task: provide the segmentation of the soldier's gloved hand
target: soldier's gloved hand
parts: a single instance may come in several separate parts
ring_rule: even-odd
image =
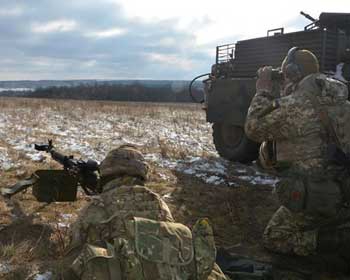
[[[258,78],[256,82],[256,91],[259,92],[261,91],[270,92],[272,91],[273,83],[271,77],[272,70],[272,66],[264,66],[266,67],[259,68],[259,69],[257,72]]]

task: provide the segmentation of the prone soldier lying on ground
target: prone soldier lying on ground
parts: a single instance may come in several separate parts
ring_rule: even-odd
[[[103,192],[82,210],[77,220],[71,227],[71,243],[66,257],[72,260],[71,266],[61,274],[61,279],[99,279],[103,280],[116,279],[133,279],[137,280],[166,279],[201,279],[206,280],[227,279],[215,262],[216,252],[212,229],[207,219],[202,219],[197,222],[191,231],[187,226],[175,222],[167,206],[160,196],[143,186],[147,177],[148,167],[141,153],[131,146],[126,145],[111,151],[101,163],[100,169]]]

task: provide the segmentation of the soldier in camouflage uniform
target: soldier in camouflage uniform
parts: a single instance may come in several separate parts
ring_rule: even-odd
[[[317,58],[309,51],[292,47],[282,64],[282,70],[284,77],[283,89],[279,92],[274,92],[274,83],[271,79],[272,67],[264,67],[258,70],[259,77],[256,85],[257,91],[250,105],[245,126],[245,130],[248,137],[258,142],[264,142],[260,150],[263,161],[283,176],[276,189],[282,205],[273,216],[269,222],[263,234],[263,243],[266,248],[274,252],[302,256],[310,256],[322,253],[347,253],[341,249],[349,248],[350,236],[350,228],[340,224],[344,221],[341,217],[346,212],[343,207],[344,201],[344,167],[332,163],[327,152],[332,141],[321,115],[325,112],[328,117],[342,148],[345,152],[349,151],[348,123],[350,122],[349,114],[348,91],[346,85],[320,73]],[[273,152],[266,152],[266,147],[273,147]]]
[[[147,177],[148,167],[141,153],[131,146],[123,146],[110,152],[100,166],[100,170],[103,187],[103,193],[83,209],[76,222],[72,225],[71,236],[70,252],[78,252],[69,270],[64,273],[63,279],[135,280],[168,279],[191,279],[226,280],[225,276],[215,262],[216,252],[214,242],[213,233],[207,219],[200,219],[191,230],[184,225],[175,222],[169,209],[165,202],[155,193],[143,186]]]

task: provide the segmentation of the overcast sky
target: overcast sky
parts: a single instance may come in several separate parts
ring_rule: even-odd
[[[350,12],[350,0],[296,0],[292,1],[276,0],[218,0],[212,1],[178,0],[61,0],[0,0],[0,80],[85,79],[189,79],[199,74],[208,72],[215,59],[215,45],[229,43],[242,39],[265,36],[268,29],[285,27],[287,32],[301,29],[310,22],[298,13],[302,10],[317,18],[322,11],[333,12]]]

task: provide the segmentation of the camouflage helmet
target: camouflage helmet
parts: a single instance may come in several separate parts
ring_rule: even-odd
[[[110,151],[104,160],[100,163],[100,173],[102,178],[105,177],[111,178],[126,175],[138,177],[146,181],[149,167],[140,151],[138,151],[136,147],[131,145],[123,145],[119,147]]]
[[[313,73],[319,72],[319,63],[317,58],[311,51],[303,49],[299,49],[298,47],[294,47],[289,50],[287,55],[283,61],[281,67],[283,73],[284,73],[285,77],[293,81],[298,81],[307,76]]]

